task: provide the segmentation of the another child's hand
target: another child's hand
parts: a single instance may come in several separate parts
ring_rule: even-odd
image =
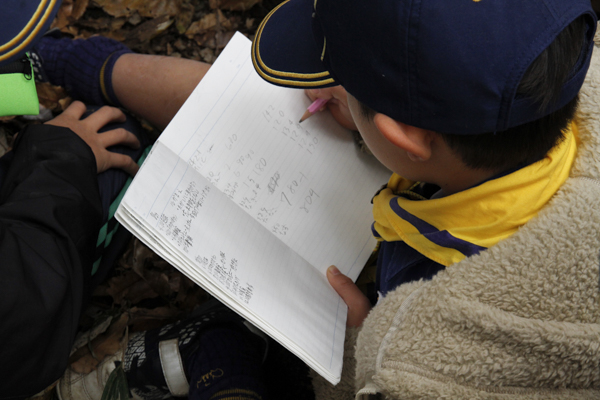
[[[349,110],[347,100],[347,93],[342,86],[335,86],[323,89],[309,89],[305,90],[308,97],[313,101],[318,98],[323,98],[328,100],[327,107],[338,123],[344,127],[353,130],[358,130]]]
[[[107,148],[114,145],[121,144],[135,148],[139,148],[140,144],[137,138],[131,133],[121,128],[107,131],[102,133],[97,133],[100,129],[109,123],[114,122],[121,122],[125,121],[125,115],[120,109],[106,106],[99,109],[83,119],[81,118],[87,110],[86,106],[81,102],[75,101],[60,115],[46,123],[50,125],[65,127],[70,129],[88,144],[94,154],[97,165],[97,172],[99,173],[111,168],[116,168],[121,169],[134,176],[139,168],[130,156],[108,151]]]
[[[346,325],[350,327],[359,327],[367,316],[371,309],[371,305],[369,301],[352,280],[343,274],[334,266],[330,266],[327,271],[327,277],[330,284],[334,289],[342,298],[348,307],[348,313]]]

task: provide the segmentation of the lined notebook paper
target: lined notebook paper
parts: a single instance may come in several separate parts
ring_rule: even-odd
[[[372,218],[370,199],[391,174],[372,157],[364,154],[356,146],[351,133],[338,125],[328,113],[322,112],[299,124],[298,120],[310,103],[303,91],[277,87],[264,82],[255,72],[250,57],[250,41],[238,32],[158,140],[131,185],[117,211],[117,219],[158,254],[202,287],[295,354],[334,385],[340,380],[347,308],[344,303],[328,284],[325,273],[331,264],[355,280],[376,244],[370,233]]]

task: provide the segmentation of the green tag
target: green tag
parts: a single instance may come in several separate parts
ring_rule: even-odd
[[[28,59],[26,65],[25,63],[19,72],[10,72],[0,73],[0,117],[4,116],[25,115],[39,115],[39,104],[32,67]]]
[[[126,375],[124,371],[121,363],[119,363],[109,376],[102,394],[101,400],[129,400],[129,390]]]

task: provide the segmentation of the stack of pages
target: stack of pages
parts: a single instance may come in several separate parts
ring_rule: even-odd
[[[340,381],[347,307],[328,283],[325,273],[329,265],[334,265],[355,280],[376,244],[369,229],[373,220],[370,199],[391,174],[373,158],[361,152],[354,142],[352,133],[339,126],[328,112],[321,112],[299,124],[299,119],[311,102],[302,91],[273,86],[261,79],[252,67],[250,43],[242,34],[236,34],[202,81],[158,140],[127,192],[117,212],[117,219],[153,250],[199,285],[298,356],[333,384]]]

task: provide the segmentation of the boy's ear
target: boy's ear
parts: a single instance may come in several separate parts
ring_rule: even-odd
[[[396,146],[406,151],[410,159],[414,161],[427,161],[431,156],[431,145],[433,138],[432,132],[424,129],[408,125],[397,121],[381,113],[377,113],[374,118],[374,122],[376,126],[386,139]]]

